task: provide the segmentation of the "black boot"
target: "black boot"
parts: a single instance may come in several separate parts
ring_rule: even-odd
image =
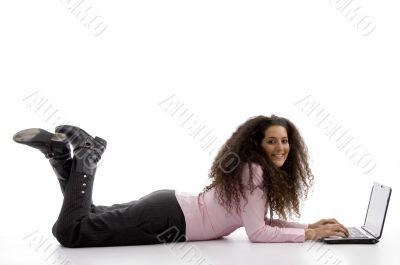
[[[99,137],[93,137],[83,130],[75,126],[67,125],[61,125],[55,128],[55,132],[66,136],[68,142],[72,145],[73,149],[74,157],[76,157],[80,160],[84,161],[83,168],[75,168],[75,170],[88,173],[89,174],[93,173],[94,176],[97,165],[97,163],[100,159],[106,148],[107,144],[106,140]],[[90,170],[95,170],[91,173]]]
[[[70,173],[71,166],[72,162],[71,153],[70,147],[66,136],[62,134],[58,133],[54,134],[42,129],[38,128],[33,128],[29,129],[23,130],[17,133],[13,136],[13,140],[18,143],[24,144],[37,149],[44,154],[46,158],[48,158],[51,165],[55,173],[60,184],[61,189],[64,195],[65,185]]]

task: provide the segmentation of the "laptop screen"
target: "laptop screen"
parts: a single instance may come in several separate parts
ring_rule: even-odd
[[[374,183],[371,193],[369,204],[364,224],[363,228],[376,237],[380,238],[382,232],[386,214],[387,209],[389,202],[391,192],[391,188],[384,185],[378,183]]]

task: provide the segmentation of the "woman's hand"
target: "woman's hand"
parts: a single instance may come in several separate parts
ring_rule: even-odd
[[[331,236],[335,236],[346,237],[348,236],[348,232],[341,225],[337,224],[328,224],[321,227],[313,229],[306,229],[305,235],[305,239],[308,240],[319,240],[319,239]]]
[[[335,219],[331,218],[332,219],[323,219],[315,223],[309,225],[307,230],[306,228],[306,240],[317,240],[325,237],[334,236],[347,237],[348,235],[348,231],[346,227],[345,227],[341,224]]]
[[[308,225],[308,228],[312,229],[319,228],[326,225],[331,224],[337,224],[341,225],[347,232],[347,229],[335,219],[333,218],[329,218],[331,219],[322,219],[315,223],[311,224]]]

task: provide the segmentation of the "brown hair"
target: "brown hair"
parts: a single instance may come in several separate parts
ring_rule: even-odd
[[[258,164],[263,169],[263,190],[267,197],[266,206],[269,202],[271,220],[274,213],[284,219],[293,214],[300,217],[299,208],[300,199],[307,198],[307,193],[313,182],[313,176],[308,163],[309,158],[307,148],[298,130],[293,123],[287,119],[273,115],[270,117],[260,115],[249,119],[237,128],[237,129],[225,143],[219,151],[212,164],[209,175],[213,182],[204,188],[203,193],[215,187],[215,189],[219,203],[225,207],[230,214],[234,203],[238,215],[240,212],[240,200],[242,196],[247,204],[242,176],[243,166],[249,166],[250,176],[249,183],[250,191],[254,190],[253,180],[252,163]],[[267,154],[261,145],[264,135],[265,130],[269,127],[275,125],[283,126],[287,131],[290,148],[287,158],[283,166],[279,168],[268,158]]]

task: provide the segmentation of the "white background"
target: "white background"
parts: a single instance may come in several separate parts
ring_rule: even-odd
[[[108,147],[97,173],[93,198],[95,203],[105,205],[138,199],[152,191],[166,188],[197,193],[208,183],[207,175],[215,154],[206,152],[179,119],[163,109],[161,102],[172,96],[183,104],[187,110],[217,138],[215,143],[218,149],[239,125],[251,116],[275,114],[289,118],[298,126],[309,148],[315,184],[302,209],[302,222],[310,222],[327,217],[334,217],[347,225],[362,224],[372,182],[377,181],[393,187],[393,192],[386,225],[394,230],[399,217],[399,147],[398,102],[400,47],[398,35],[400,23],[396,1],[359,0],[351,5],[358,7],[377,27],[367,37],[338,7],[334,1],[174,1],[85,1],[84,5],[97,15],[105,30],[97,36],[73,10],[71,1],[42,1],[10,1],[0,4],[0,68],[1,106],[1,185],[0,198],[2,234],[20,238],[37,229],[49,234],[62,202],[62,195],[50,166],[42,154],[12,141],[13,133],[26,128],[38,127],[52,131],[57,124],[66,122],[84,128],[87,132],[107,139]],[[335,123],[342,126],[377,164],[367,175],[337,148],[312,117],[306,115],[295,103],[309,96],[316,101]],[[47,100],[44,107],[38,109],[40,99]],[[36,96],[36,106],[32,100]]]

